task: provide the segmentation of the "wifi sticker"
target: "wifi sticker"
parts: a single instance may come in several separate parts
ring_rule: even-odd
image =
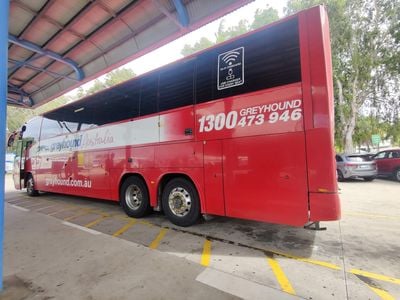
[[[241,85],[244,83],[244,47],[240,47],[218,55],[218,81],[217,86],[218,90],[221,90]]]

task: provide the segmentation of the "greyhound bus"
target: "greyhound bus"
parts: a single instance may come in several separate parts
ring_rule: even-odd
[[[181,226],[193,225],[202,214],[225,216],[274,223],[302,226],[340,219],[340,205],[337,188],[333,138],[334,122],[332,72],[328,19],[324,7],[318,6],[288,17],[125,82],[46,113],[27,122],[9,141],[17,141],[13,176],[17,189],[26,188],[29,195],[34,196],[43,191],[117,201],[128,215],[135,218],[142,217],[154,210],[163,212],[172,223]]]

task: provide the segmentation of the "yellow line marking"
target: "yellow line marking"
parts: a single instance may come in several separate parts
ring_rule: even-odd
[[[46,215],[51,216],[52,216],[62,212],[69,211],[74,209],[78,209],[75,207],[67,207],[67,208],[60,210]]]
[[[201,258],[201,265],[206,267],[209,266],[211,257],[211,241],[206,239],[204,242],[203,250]]]
[[[84,227],[89,228],[90,228],[96,225],[105,219],[109,217],[104,215],[91,222],[85,225],[84,226]]]
[[[277,280],[280,285],[282,290],[287,293],[294,295],[296,295],[296,294],[293,288],[285,274],[276,259],[267,256],[267,260]]]
[[[89,211],[86,211],[82,212],[78,214],[62,219],[65,221],[69,221],[77,218],[81,216],[87,215],[88,214],[92,212]]]
[[[161,241],[164,237],[168,230],[169,229],[163,228],[162,227],[159,233],[155,239],[153,240],[149,246],[150,249],[157,249]]]
[[[388,292],[382,289],[374,287],[370,285],[368,285],[370,289],[376,293],[382,300],[395,300],[395,298],[391,296]]]
[[[384,275],[374,273],[360,270],[356,269],[352,269],[348,272],[357,275],[359,275],[370,278],[388,282],[398,284],[400,284],[400,279],[391,277]]]
[[[45,204],[47,203],[35,203],[34,205],[30,205],[25,207],[26,208],[31,209],[31,208]]]
[[[120,236],[122,234],[134,225],[137,221],[136,219],[131,219],[129,223],[126,224],[121,228],[114,233],[113,236],[116,237]]]
[[[32,200],[19,200],[21,201],[11,203],[9,202],[10,204],[19,205],[23,205],[34,201]]]
[[[54,204],[52,205],[40,208],[34,211],[37,212],[53,207],[54,207],[60,204]]]
[[[7,201],[7,203],[11,204],[15,204],[27,202],[29,202],[32,200],[22,199],[19,199],[15,200]]]
[[[323,261],[315,260],[303,257],[300,257],[288,254],[275,251],[272,251],[268,250],[268,252],[270,252],[273,254],[288,258],[304,262],[321,266],[332,269],[337,270],[341,270],[341,267],[338,266],[332,263],[327,262]]]

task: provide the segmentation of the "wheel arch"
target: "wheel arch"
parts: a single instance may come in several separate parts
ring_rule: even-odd
[[[28,180],[29,176],[32,176],[33,179],[35,180],[35,179],[32,172],[28,171],[30,172],[25,172],[24,175],[23,180],[24,178],[23,188],[26,188],[27,186],[27,178]]]
[[[172,173],[167,173],[162,175],[158,182],[157,191],[157,207],[159,207],[161,211],[162,209],[162,193],[165,187],[168,183],[171,180],[177,178],[183,178],[187,180],[192,183],[196,190],[200,203],[200,208],[201,212],[205,211],[203,206],[204,202],[202,198],[202,193],[200,192],[200,188],[192,178],[187,174],[183,173],[178,173],[174,172]]]
[[[136,177],[142,179],[145,184],[148,193],[149,191],[149,187],[147,182],[142,174],[138,173],[126,173],[120,178],[118,188],[118,201],[120,201],[119,199],[121,191],[121,188],[123,184],[126,180],[127,179],[131,177]]]

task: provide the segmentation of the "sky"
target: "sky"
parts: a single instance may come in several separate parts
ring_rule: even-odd
[[[201,37],[207,37],[210,39],[215,36],[216,31],[217,32],[220,21],[224,18],[226,28],[228,27],[237,25],[238,20],[246,19],[250,24],[252,23],[254,14],[257,9],[264,9],[268,5],[278,10],[279,16],[283,18],[283,9],[286,4],[287,0],[256,0],[229,14],[175,40],[149,53],[122,66],[119,68],[131,68],[136,75],[140,75],[147,72],[177,60],[183,57],[180,53],[185,44],[193,44],[200,40]],[[84,89],[88,89],[92,85],[94,81],[90,81],[82,86]],[[77,89],[76,89],[67,94],[71,96],[76,94]],[[98,79],[104,78],[105,74]]]

